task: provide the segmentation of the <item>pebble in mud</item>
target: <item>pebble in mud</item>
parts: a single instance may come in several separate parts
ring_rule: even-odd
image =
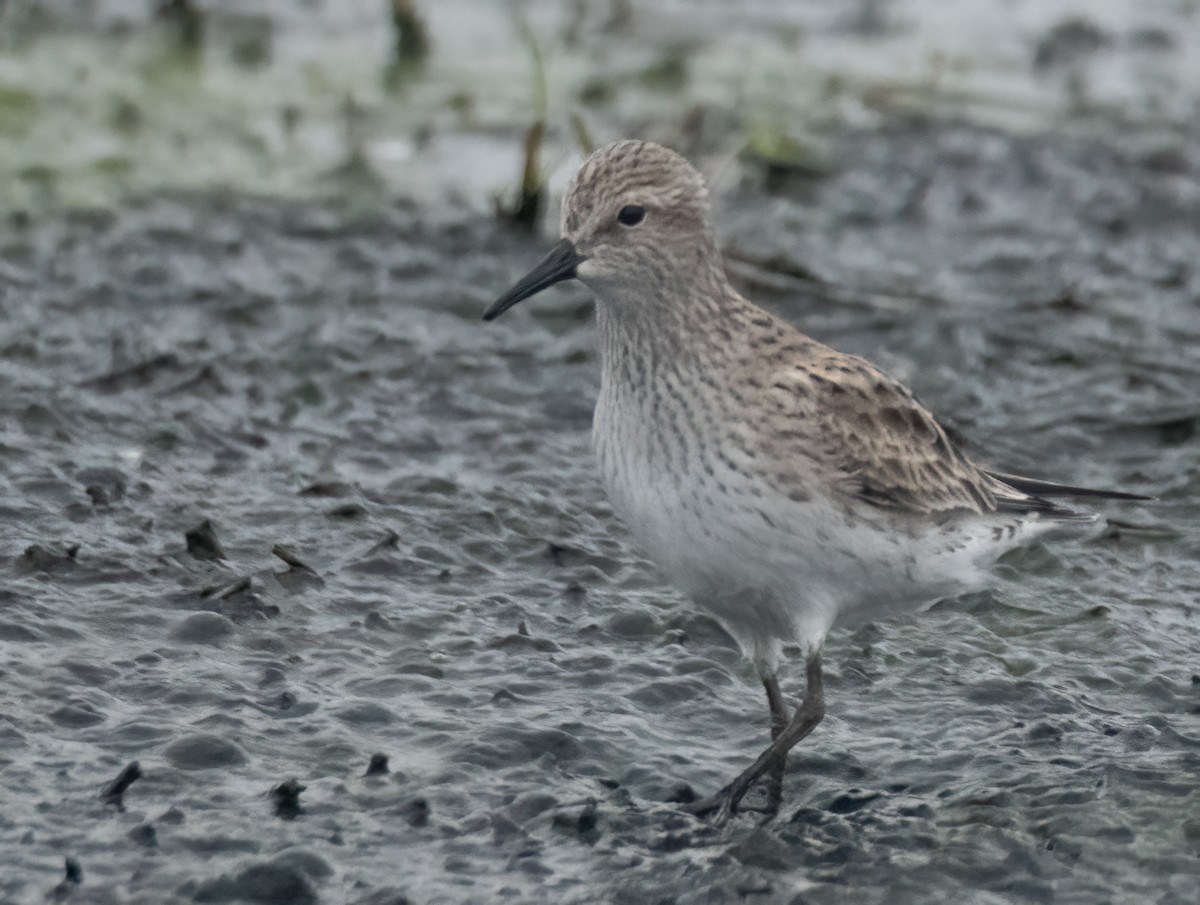
[[[183,618],[171,631],[171,637],[176,640],[191,644],[203,644],[218,645],[237,632],[235,624],[225,616],[211,612],[197,612]]]
[[[247,759],[241,748],[230,740],[212,734],[194,734],[174,741],[164,749],[163,754],[174,766],[186,770],[202,770],[238,766],[246,763]]]

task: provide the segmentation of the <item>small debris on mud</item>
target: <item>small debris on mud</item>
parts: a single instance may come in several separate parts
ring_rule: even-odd
[[[369,777],[384,775],[390,772],[387,755],[380,753],[375,753],[371,757],[364,776]]]
[[[210,519],[206,519],[198,525],[185,533],[187,552],[195,559],[205,561],[215,561],[224,560],[226,556]]]
[[[135,782],[143,776],[138,761],[133,761],[125,767],[115,779],[111,781],[101,794],[101,798],[107,803],[115,806],[119,810],[124,810],[124,802],[123,797],[126,790]]]
[[[300,795],[308,788],[301,784],[295,777],[273,788],[270,793],[274,803],[274,814],[284,820],[294,820],[304,812],[300,802]]]

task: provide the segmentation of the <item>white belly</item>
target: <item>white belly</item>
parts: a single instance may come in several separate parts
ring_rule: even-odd
[[[994,558],[1017,541],[1013,535],[996,543],[994,525],[978,519],[951,526],[925,525],[917,530],[895,514],[813,493],[797,501],[753,478],[752,463],[732,462],[732,469],[711,456],[663,467],[653,454],[655,447],[635,430],[617,431],[598,408],[594,440],[599,466],[614,507],[644,550],[671,579],[724,625],[762,672],[774,671],[781,641],[796,641],[808,650],[817,650],[831,627],[872,621],[921,608],[937,599],[979,585],[985,576],[977,564]]]

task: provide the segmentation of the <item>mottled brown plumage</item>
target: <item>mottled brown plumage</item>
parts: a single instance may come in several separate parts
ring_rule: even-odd
[[[812,442],[809,453],[820,460],[820,467],[841,475],[840,490],[873,505],[921,515],[955,512],[985,513],[998,510],[998,498],[1017,504],[1027,501],[1027,496],[1000,484],[958,450],[930,412],[916,400],[911,391],[867,361],[814,343],[807,355],[782,366],[772,377],[771,391],[788,395],[795,419],[807,421]]]

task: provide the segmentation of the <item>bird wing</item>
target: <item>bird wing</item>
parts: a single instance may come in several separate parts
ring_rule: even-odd
[[[984,471],[961,452],[930,412],[901,384],[864,359],[819,346],[818,351],[776,373],[773,388],[791,396],[794,415],[806,420],[805,453],[823,474],[835,473],[837,486],[845,496],[882,508],[924,515],[958,512],[1037,511],[1067,515],[1068,511]]]

